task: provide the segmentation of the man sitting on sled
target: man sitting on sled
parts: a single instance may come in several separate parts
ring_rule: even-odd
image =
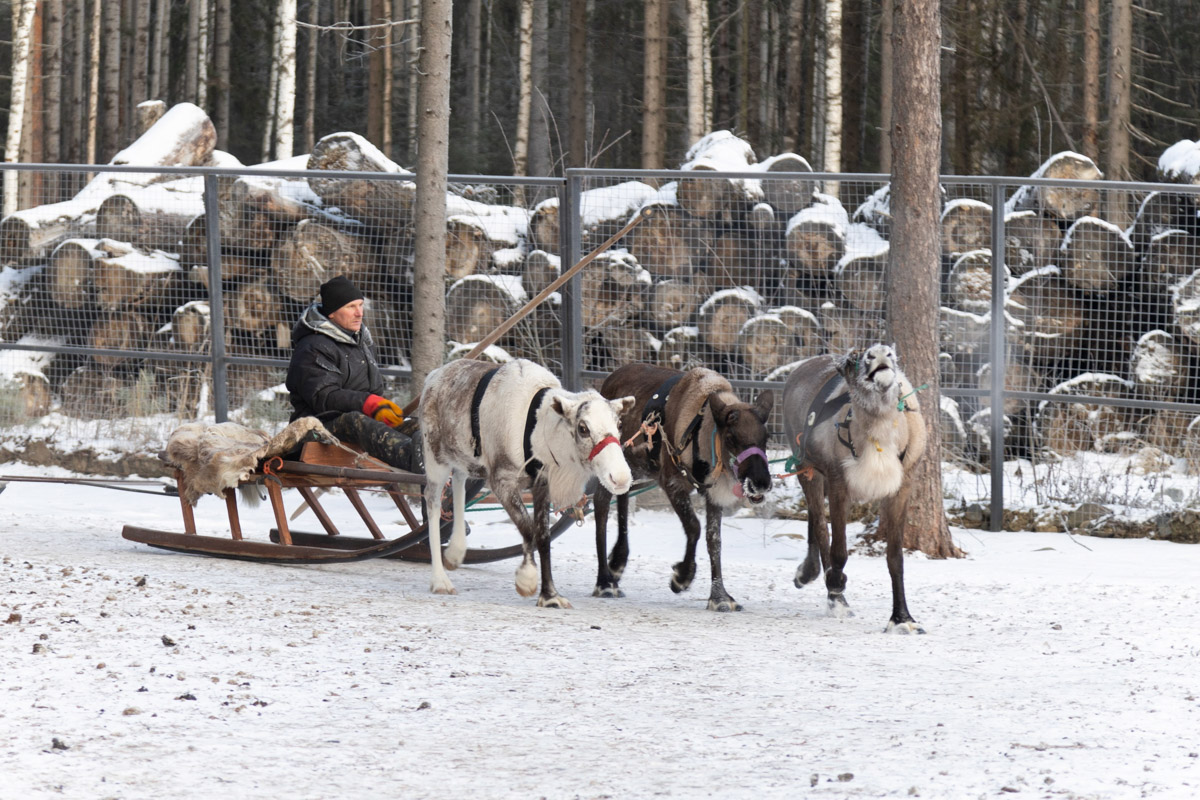
[[[286,382],[294,409],[291,421],[307,416],[317,417],[329,431],[340,440],[359,446],[370,455],[400,469],[419,471],[420,443],[397,429],[404,423],[402,408],[382,396],[383,384],[375,357],[372,337],[363,322],[363,293],[346,278],[339,275],[320,286],[320,303],[314,303],[306,309],[292,330],[293,355],[290,361]]]

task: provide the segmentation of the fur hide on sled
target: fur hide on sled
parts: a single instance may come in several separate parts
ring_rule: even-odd
[[[296,449],[303,441],[315,439],[329,444],[337,441],[315,417],[300,417],[273,437],[263,432],[233,422],[215,423],[198,422],[182,425],[169,435],[166,448],[159,458],[183,472],[181,491],[186,502],[194,507],[202,495],[208,493],[221,495],[225,489],[236,487],[250,476],[264,459],[283,455]]]

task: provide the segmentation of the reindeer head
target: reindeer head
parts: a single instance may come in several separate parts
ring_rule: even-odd
[[[570,396],[553,398],[552,409],[564,419],[572,434],[577,462],[595,476],[613,494],[620,495],[628,491],[632,483],[632,474],[623,454],[620,439],[620,417],[635,404],[635,397],[629,396],[610,401],[605,399],[597,392],[591,390]]]
[[[909,384],[899,367],[894,345],[874,344],[866,350],[852,350],[838,362],[838,370],[850,388],[852,398],[857,404],[870,408],[896,408],[903,387]]]
[[[725,403],[718,395],[712,395],[708,401],[721,443],[722,455],[738,480],[734,493],[755,504],[762,503],[771,486],[771,477],[765,450],[768,438],[766,424],[773,406],[773,392],[768,389],[759,394],[753,405],[740,402]]]

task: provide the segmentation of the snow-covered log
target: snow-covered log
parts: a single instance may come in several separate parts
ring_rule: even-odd
[[[1018,275],[1056,263],[1062,242],[1062,231],[1051,218],[1031,210],[1012,212],[1005,217],[1005,265],[1013,275]]]
[[[182,274],[176,254],[156,250],[148,252],[125,247],[109,240],[101,240],[97,245],[102,255],[93,259],[91,266],[96,305],[103,311],[116,311],[134,306],[151,305],[162,300],[163,296]]]
[[[469,275],[453,283],[446,293],[446,336],[451,341],[463,344],[479,342],[517,311],[526,299],[519,280],[511,276],[487,275]]]
[[[414,180],[374,180],[310,177],[308,181],[310,187],[326,206],[336,206],[349,216],[386,233],[393,233],[399,228],[407,227],[412,218],[416,189]],[[307,169],[329,171],[355,171],[410,175],[362,136],[348,131],[326,135],[316,143],[307,161]]]
[[[784,364],[797,360],[802,356],[791,327],[777,314],[768,312],[754,316],[744,323],[738,335],[737,350],[751,377],[755,379],[763,379],[771,372]]]
[[[1020,355],[1037,368],[1056,369],[1077,344],[1084,322],[1084,308],[1078,292],[1063,279],[1057,267],[1048,267],[1028,273],[1014,282],[1005,305],[1005,312],[1012,324],[1012,339]]]
[[[955,260],[946,279],[946,286],[944,300],[948,305],[961,310],[981,314],[989,312],[991,308],[993,267],[991,250],[980,249],[962,253]],[[1006,285],[1009,275],[1006,266],[1003,279]]]
[[[831,278],[838,263],[845,254],[847,232],[851,223],[845,210],[835,198],[829,197],[793,215],[789,221],[785,232],[786,250],[791,265],[802,275],[823,280]]]
[[[738,211],[749,208],[764,199],[761,181],[754,179],[708,177],[704,178],[681,178],[678,183],[677,194],[678,204],[694,217],[709,220],[728,220]],[[723,130],[708,134],[690,148],[680,169],[685,171],[720,172],[752,172],[757,160],[750,144],[727,131]]]
[[[1035,426],[1040,445],[1060,455],[1069,455],[1082,451],[1103,452],[1115,450],[1121,443],[1122,435],[1129,433],[1128,411],[1126,407],[1096,403],[1084,403],[1044,400],[1038,404]],[[1119,376],[1103,373],[1083,373],[1050,389],[1050,395],[1072,395],[1101,398],[1128,399],[1132,392],[1132,384]]]
[[[1099,210],[1101,197],[1098,189],[1068,185],[1029,185],[1020,187],[1009,200],[1005,212],[1031,209],[1038,210],[1064,221],[1071,222]],[[1099,180],[1103,178],[1103,174],[1091,159],[1078,153],[1063,151],[1048,158],[1031,177],[1036,178],[1082,180]]]
[[[879,312],[883,310],[886,297],[885,277],[888,261],[889,245],[870,227],[857,223],[850,226],[847,232],[845,252],[835,268],[833,282],[844,299],[855,309],[866,312]]]
[[[104,314],[92,325],[88,343],[90,347],[100,349],[132,351],[128,356],[106,355],[94,356],[95,362],[104,368],[112,368],[132,359],[137,359],[145,349],[155,328],[151,321],[144,315],[136,311],[123,310]]]
[[[626,238],[629,251],[646,270],[657,279],[686,279],[692,275],[693,263],[692,242],[696,227],[679,206],[673,203],[662,202],[653,204],[653,213],[634,228]]]
[[[1189,375],[1189,368],[1187,348],[1167,331],[1156,329],[1143,334],[1135,344],[1129,366],[1129,378],[1142,396],[1149,399],[1169,401],[1179,399],[1179,392],[1186,385]]]
[[[1064,236],[1059,263],[1068,282],[1084,291],[1101,294],[1115,290],[1133,267],[1135,253],[1131,242],[1119,227],[1096,217],[1084,216],[1073,223]]]
[[[651,291],[651,298],[648,304],[648,316],[659,331],[668,331],[690,323],[701,299],[699,287],[690,281],[670,279],[655,283]]]
[[[697,366],[705,366],[705,362],[702,357],[699,329],[694,326],[680,326],[669,331],[664,335],[659,351],[659,363],[663,366],[675,369],[684,370]]]
[[[140,249],[176,252],[189,222],[204,210],[202,180],[198,178],[187,178],[182,180],[134,188],[111,195],[103,200],[97,211],[95,220],[97,237],[131,243]]]
[[[711,348],[714,352],[725,355],[737,353],[739,343],[739,337],[746,322],[761,312],[763,305],[761,295],[747,287],[720,290],[714,293],[702,304],[697,313],[697,321],[702,342]]]
[[[374,265],[369,244],[365,237],[310,219],[303,219],[287,233],[271,257],[271,270],[281,291],[292,300],[305,304],[313,301],[318,293],[320,285],[334,276],[341,274],[360,285],[369,285],[368,276]]]
[[[946,204],[941,217],[941,238],[943,255],[956,256],[969,252],[991,247],[991,227],[992,207],[986,203],[969,199],[956,199]]]
[[[816,186],[814,181],[801,178],[781,179],[763,175],[762,186],[765,201],[777,212],[786,216],[792,215],[811,204]],[[766,159],[755,166],[766,173],[812,173],[812,168],[804,158],[794,153],[784,153]]]

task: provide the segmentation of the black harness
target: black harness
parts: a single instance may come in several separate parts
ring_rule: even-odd
[[[544,466],[541,461],[533,457],[532,440],[533,431],[537,421],[537,413],[549,388],[544,386],[532,398],[527,412],[523,442],[525,462],[525,470],[529,477],[535,480]]]
[[[840,408],[850,402],[850,394],[848,390],[836,398],[830,398],[844,381],[840,374],[834,373],[820,389],[804,415],[802,429],[796,436],[794,457],[798,465],[804,465],[806,458],[807,443],[814,428],[833,417]],[[836,423],[838,440],[851,450],[852,455],[857,457],[849,432],[849,415],[844,423]],[[846,433],[843,440],[843,429]]]
[[[679,373],[666,380],[653,394],[644,407],[641,421],[644,426],[657,426],[651,441],[651,448],[649,452],[649,461],[656,471],[659,467],[662,445],[664,438],[662,424],[665,417],[665,408],[670,391],[683,377],[684,373]]]
[[[474,449],[474,456],[478,459],[481,455],[480,428],[480,408],[486,389],[500,367],[496,367],[489,370],[482,375],[474,390],[471,404],[470,417],[471,432]]]

